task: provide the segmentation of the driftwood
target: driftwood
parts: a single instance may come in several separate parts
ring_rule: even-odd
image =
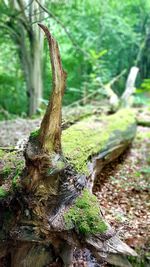
[[[43,267],[57,260],[60,266],[73,266],[73,253],[75,248],[88,249],[99,263],[104,260],[110,262],[117,254],[122,255],[128,255],[137,256],[133,250],[120,240],[116,233],[105,220],[98,205],[96,198],[92,195],[92,190],[94,183],[102,169],[106,164],[115,159],[130,145],[134,137],[136,129],[135,116],[131,109],[121,109],[115,114],[108,116],[101,116],[92,115],[72,125],[61,133],[61,113],[62,97],[64,92],[66,75],[62,67],[59,52],[58,45],[45,26],[40,25],[47,37],[50,49],[50,54],[53,73],[53,93],[39,130],[31,133],[28,141],[25,147],[24,154],[25,162],[20,154],[15,151],[11,153],[7,154],[2,153],[1,158],[2,169],[0,174],[2,186],[0,188],[0,211],[1,215],[0,220],[0,266],[7,265],[13,267],[34,266]],[[6,167],[6,162],[9,162],[9,171]],[[4,175],[8,178],[3,182]]]

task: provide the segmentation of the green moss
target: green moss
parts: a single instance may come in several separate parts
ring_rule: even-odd
[[[39,130],[41,129],[36,129],[38,130],[35,130],[30,133],[30,137],[37,137],[39,134]]]
[[[11,166],[7,165],[9,166],[5,166],[3,169],[3,174],[7,176],[11,173],[11,168],[12,170]]]
[[[22,170],[24,166],[24,162],[23,158],[20,158],[24,156],[23,155],[18,153],[19,152],[14,151],[12,152],[8,152],[4,154],[3,158],[1,171],[1,175],[3,175],[3,177],[7,179],[7,178],[12,179],[12,177],[16,175],[17,172]]]
[[[84,173],[88,174],[87,161],[90,156],[99,153],[104,146],[113,136],[114,131],[118,131],[122,132],[126,130],[130,124],[135,123],[135,117],[131,109],[121,109],[116,113],[109,116],[101,116],[99,119],[95,116],[90,117],[83,120],[75,124],[69,128],[63,131],[62,136],[62,144],[64,155],[70,162],[74,167],[78,173]]]
[[[22,172],[24,163],[21,159],[18,163],[16,170],[15,175],[12,180],[12,185],[14,189],[15,187],[15,189],[19,187],[20,185],[20,176]]]
[[[98,233],[102,233],[106,231],[107,230],[107,226],[101,217],[98,203],[96,197],[92,194],[86,189],[85,189],[82,194],[82,195],[77,198],[72,208],[70,208],[68,212],[67,211],[64,217],[66,224],[67,228],[71,228],[73,226],[82,234],[86,235],[91,234]]]
[[[19,178],[20,174],[20,173],[17,172],[15,176],[14,176],[12,180],[12,185],[14,189],[15,187],[15,189],[19,187],[20,183],[19,184],[20,178],[19,180],[20,176]]]
[[[0,150],[0,159],[2,159],[4,157],[5,153],[1,148]]]
[[[1,185],[0,188],[0,199],[4,198],[8,196],[9,192],[5,190]]]

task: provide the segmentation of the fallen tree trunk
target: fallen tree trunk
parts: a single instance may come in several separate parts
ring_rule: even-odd
[[[98,262],[105,260],[109,262],[111,255],[122,254],[135,256],[137,254],[119,239],[115,232],[105,220],[98,205],[97,199],[92,193],[92,189],[97,176],[105,165],[118,157],[131,143],[134,137],[136,129],[135,116],[131,109],[121,109],[116,114],[108,116],[93,116],[85,118],[63,131],[61,136],[61,108],[62,96],[64,91],[66,75],[62,67],[57,44],[45,26],[39,25],[44,31],[49,42],[51,61],[53,73],[53,88],[52,99],[48,106],[39,130],[32,132],[26,145],[24,152],[25,162],[18,152],[14,151],[9,153],[1,152],[1,160],[2,168],[1,172],[0,203],[0,211],[1,215],[0,222],[0,235],[1,243],[0,250],[1,266],[8,265],[12,267],[35,266],[43,267],[53,262],[59,261],[60,266],[73,266],[73,258],[74,248],[89,249]],[[5,164],[9,162],[9,166]]]
[[[88,178],[88,183],[91,189],[93,187],[95,179],[105,165],[112,161],[121,155],[124,150],[130,145],[135,135],[136,129],[135,117],[134,112],[130,109],[121,109],[116,113],[112,115],[106,116],[107,115],[99,116],[92,116],[84,119],[71,126],[71,127],[63,131],[62,136],[62,143],[65,159],[66,157],[78,173],[82,174],[86,174]]]

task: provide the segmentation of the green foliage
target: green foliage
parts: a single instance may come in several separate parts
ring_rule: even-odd
[[[150,79],[144,79],[144,80],[141,85],[141,91],[150,91]]]
[[[134,105],[139,107],[142,106],[150,106],[150,102],[149,95],[147,97],[147,93],[148,95],[150,91],[150,79],[144,79],[140,86],[140,88],[136,89],[136,93],[134,97]]]
[[[150,100],[148,96],[147,98],[147,94],[149,94],[150,90],[150,79],[144,79],[140,86],[141,87],[136,89],[136,93],[134,99],[134,105],[137,106],[150,106]]]
[[[2,44],[0,41],[0,119],[4,119],[2,118],[9,119],[14,118],[14,115],[23,115],[23,113],[26,113],[27,107],[27,103],[26,90],[22,70],[21,72],[21,67],[18,60],[18,57],[15,50],[16,50],[14,45],[13,45],[11,41],[7,42],[6,41],[4,37]]]
[[[122,3],[115,0],[111,1],[111,0],[105,2],[96,0],[93,2],[87,1],[71,1],[62,7],[62,5],[53,3],[49,4],[49,9],[66,25],[68,30],[71,34],[73,40],[80,48],[72,46],[71,42],[65,34],[65,32],[60,31],[60,25],[53,23],[54,29],[52,26],[55,35],[60,40],[64,66],[69,74],[67,95],[65,97],[66,101],[73,100],[75,93],[70,92],[70,88],[76,88],[76,98],[83,96],[86,82],[86,91],[88,92],[100,88],[100,82],[96,82],[98,78],[102,82],[108,82],[110,78],[118,74],[125,68],[129,69],[134,64],[142,42],[145,37],[145,33],[142,28],[143,26],[144,30],[148,25],[149,9],[150,5],[148,0],[126,1]],[[126,77],[125,76],[115,89],[120,95],[125,87],[125,81]],[[99,58],[99,53],[102,53]]]
[[[137,251],[138,257],[130,256],[128,256],[128,259],[129,261],[132,265],[132,267],[144,267],[149,266],[149,253],[145,253],[145,251],[139,250]]]
[[[68,212],[64,216],[66,224],[68,228],[75,226],[76,230],[80,232],[82,234],[86,235],[105,232],[107,230],[107,226],[101,217],[98,203],[96,197],[92,194],[86,189],[82,192],[82,195],[77,198],[72,208],[70,208]]]
[[[110,0],[106,1],[98,0],[88,1],[90,0],[78,1],[73,0],[71,1],[65,1],[63,5],[61,1],[46,1],[45,5],[61,23],[58,23],[52,16],[46,20],[45,24],[50,27],[51,31],[58,41],[62,58],[64,69],[68,72],[67,87],[64,98],[64,105],[67,105],[93,92],[98,91],[98,98],[102,100],[105,96],[105,92],[101,87],[101,82],[106,83],[113,77],[117,75],[124,69],[129,70],[132,65],[137,62],[140,68],[140,75],[139,84],[142,79],[146,79],[143,84],[144,88],[148,88],[150,72],[149,46],[144,41],[148,32],[150,17],[150,4],[149,0],[127,0],[123,2],[115,0]],[[27,85],[25,82],[25,73],[22,71],[23,67],[20,62],[21,56],[20,51],[16,43],[16,35],[14,32],[16,25],[15,19],[11,20],[17,16],[10,3],[6,4],[1,1],[0,8],[1,19],[0,24],[4,30],[0,37],[0,119],[9,119],[13,118],[11,114],[16,115],[25,116],[28,108]],[[49,99],[49,89],[51,86],[52,75],[49,69],[49,53],[48,48],[45,44],[44,53],[44,69],[43,76],[44,88],[43,97]],[[114,87],[115,92],[121,95],[125,87],[126,76],[123,76]],[[29,47],[27,39],[24,46]],[[66,35],[66,28],[71,38]],[[139,94],[139,99],[143,96]],[[8,27],[13,23],[12,27]],[[19,29],[19,22],[17,28]]]
[[[150,106],[150,101],[149,96],[148,98],[145,94],[141,93],[136,93],[138,94],[135,94],[133,103],[135,107],[148,106]]]

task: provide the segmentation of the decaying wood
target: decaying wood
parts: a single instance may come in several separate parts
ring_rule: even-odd
[[[125,89],[123,94],[120,99],[114,91],[113,91],[111,87],[114,82],[123,75],[126,71],[127,70],[124,70],[117,76],[113,79],[109,83],[105,85],[106,91],[110,99],[109,101],[110,105],[111,106],[113,111],[117,111],[120,106],[131,106],[130,99],[130,98],[133,94],[135,91],[135,83],[139,70],[139,68],[135,66],[131,67],[131,68],[127,78]]]
[[[29,141],[26,147],[25,153],[26,163],[28,171],[28,177],[31,177],[30,189],[37,186],[39,180],[42,179],[43,173],[43,169],[47,169],[48,165],[52,167],[53,164],[52,161],[55,161],[55,154],[60,153],[61,151],[61,127],[62,113],[61,109],[62,103],[62,99],[64,92],[65,88],[66,74],[62,67],[59,51],[58,44],[51,35],[47,27],[41,24],[38,25],[43,29],[45,34],[48,41],[50,53],[50,57],[52,69],[53,82],[52,95],[51,100],[48,105],[39,130],[38,137],[38,145],[32,141],[34,140]],[[38,161],[38,166],[36,165]],[[44,185],[42,183],[41,187]],[[53,159],[50,158],[53,157]],[[56,168],[56,166],[53,167]]]
[[[74,204],[76,198],[82,195],[83,190],[92,189],[95,179],[105,165],[116,158],[127,148],[134,138],[136,127],[133,113],[129,112],[127,119],[126,117],[127,110],[121,110],[114,115],[97,118],[95,115],[78,122],[62,132],[62,140],[61,139],[61,104],[65,86],[66,75],[62,67],[57,44],[46,27],[40,24],[40,26],[46,34],[51,52],[51,61],[53,72],[53,93],[39,131],[30,136],[24,152],[25,160],[25,168],[19,174],[18,186],[15,185],[16,177],[10,177],[9,187],[10,189],[6,196],[0,199],[0,207],[1,217],[0,219],[1,231],[0,239],[3,241],[0,247],[1,257],[0,261],[6,260],[10,267],[26,266],[30,267],[35,266],[43,267],[59,259],[61,266],[73,267],[73,254],[74,248],[88,248],[92,253],[99,263],[105,254],[105,260],[109,259],[111,255],[136,255],[136,253],[119,239],[113,230],[106,221],[107,230],[103,233],[83,235],[76,229],[75,225],[66,226],[64,215]],[[6,212],[11,214],[11,218],[7,220]],[[7,188],[8,184],[3,184],[3,190]],[[83,152],[83,141],[86,144]],[[119,123],[117,126],[117,117],[119,117]],[[98,214],[102,217],[100,208]],[[100,135],[104,131],[104,138]],[[125,126],[122,124],[125,120]],[[39,261],[36,265],[36,259]]]
[[[125,90],[121,98],[121,101],[125,104],[123,105],[129,106],[129,99],[131,95],[135,92],[135,82],[137,77],[138,71],[139,73],[139,68],[135,66],[131,68],[127,79]]]
[[[112,111],[116,111],[119,107],[120,101],[119,96],[113,91],[112,87],[114,84],[115,83],[126,73],[126,69],[124,69],[121,73],[112,79],[111,81],[104,85],[104,89],[105,89],[107,93],[107,97],[109,98],[109,104],[111,108]]]
[[[42,28],[46,35],[48,41],[50,52],[50,56],[52,69],[53,85],[51,101],[49,103],[45,114],[41,124],[40,131],[39,139],[41,144],[44,149],[45,150],[49,152],[55,152],[57,153],[61,151],[61,121],[62,117],[61,115],[62,99],[64,92],[66,84],[65,85],[66,79],[66,72],[63,70],[60,57],[58,45],[57,43],[51,35],[47,28],[41,24],[38,25]]]

